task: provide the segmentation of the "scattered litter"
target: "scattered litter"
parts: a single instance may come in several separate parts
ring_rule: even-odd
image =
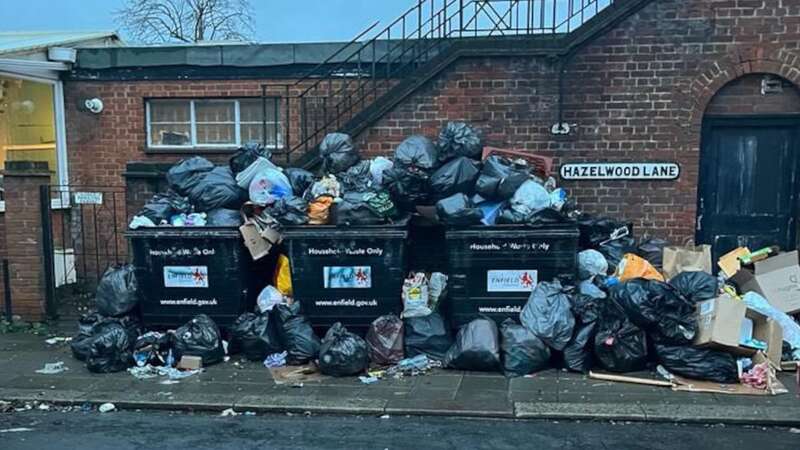
[[[50,405],[43,403],[38,405],[38,409],[43,411],[47,411],[51,409]]]
[[[0,433],[10,433],[23,432],[34,431],[34,430],[30,428],[20,427],[18,428],[0,429]]]
[[[225,409],[220,415],[222,417],[233,417],[239,415],[239,413],[238,413],[231,408],[227,408],[229,409]]]
[[[374,376],[359,376],[359,381],[360,379],[361,383],[369,385],[369,384],[373,384],[379,381],[379,378],[378,378]]]
[[[385,372],[387,376],[391,376],[395,378],[401,378],[405,376],[414,376],[423,375],[435,368],[442,368],[442,362],[428,358],[426,355],[418,355],[412,358],[408,358],[401,360],[398,364],[387,369]]]
[[[66,343],[71,341],[73,339],[70,337],[54,337],[45,340],[45,343],[49,345],[54,345],[60,343]]]
[[[116,406],[112,403],[103,403],[98,407],[98,411],[102,413],[107,413],[116,410]]]
[[[243,413],[246,416],[256,416],[257,414],[256,412],[252,411],[247,411]]]
[[[386,414],[388,415],[384,415],[380,416],[380,419],[390,419],[390,415]]]
[[[790,428],[789,431],[790,433],[795,434],[800,434],[800,428]]]
[[[180,382],[180,381],[173,379],[167,379],[159,382],[159,384],[164,385],[168,385],[179,384]]]
[[[165,376],[170,380],[178,380],[186,378],[196,374],[202,372],[202,369],[182,371],[172,367],[160,366],[153,366],[148,364],[140,367],[133,367],[128,369],[128,372],[136,378],[142,380],[155,378],[161,376]],[[162,383],[163,384],[173,384],[171,383]]]
[[[49,375],[61,373],[70,369],[64,365],[66,364],[62,361],[53,363],[46,363],[44,368],[36,370],[36,373]]]
[[[272,354],[267,356],[263,363],[265,367],[270,368],[277,368],[286,366],[286,359],[288,355],[287,351],[282,351],[284,352]]]

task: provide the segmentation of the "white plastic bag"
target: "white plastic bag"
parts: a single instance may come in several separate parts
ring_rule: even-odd
[[[277,304],[284,303],[284,296],[274,286],[270,285],[265,288],[262,291],[259,295],[257,301],[257,306],[260,313],[265,313],[272,310]]]
[[[414,273],[408,278],[404,282],[402,289],[402,296],[404,308],[402,316],[404,318],[428,316],[432,312],[428,305],[430,300],[429,289],[429,283],[424,273]]]
[[[372,177],[375,186],[381,186],[383,182],[383,173],[388,170],[392,169],[394,165],[393,161],[392,161],[387,158],[379,156],[373,159],[370,163],[370,173]]]
[[[591,249],[580,252],[578,255],[578,264],[579,268],[578,272],[580,280],[589,280],[598,275],[607,275],[608,269],[608,263],[603,254],[598,251]]]
[[[445,274],[439,272],[435,272],[431,274],[429,281],[429,304],[428,306],[430,310],[435,310],[437,307],[440,301],[445,295],[447,286],[448,278]]]
[[[244,189],[248,189],[254,177],[258,174],[267,169],[272,169],[279,170],[277,166],[276,166],[267,159],[263,157],[259,157],[249,166],[244,170],[236,175],[235,179],[239,186]]]
[[[511,199],[511,208],[518,213],[524,216],[528,217],[551,206],[552,202],[550,195],[546,189],[540,184],[532,180],[528,180],[522,184]]]
[[[253,179],[250,185],[249,190],[250,200],[254,203],[261,206],[269,205],[274,203],[278,200],[287,197],[291,197],[293,193],[290,182],[286,176],[280,171],[276,169],[270,169],[268,168],[258,173]]]

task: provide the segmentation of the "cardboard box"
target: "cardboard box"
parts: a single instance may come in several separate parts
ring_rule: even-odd
[[[753,291],[767,299],[770,304],[779,310],[788,314],[800,312],[800,266],[798,262],[798,251],[793,251],[774,256],[754,264],[754,270],[740,269],[731,279],[740,289],[743,293]]]
[[[718,261],[718,266],[722,271],[726,278],[729,278],[735,275],[741,268],[741,263],[739,258],[750,254],[750,250],[745,247],[740,247],[722,256]]]
[[[776,367],[780,367],[781,359],[783,335],[782,329],[778,323],[755,311],[748,309],[744,303],[729,296],[725,295],[718,298],[701,302],[697,305],[698,319],[698,330],[693,345],[700,347],[712,347],[742,356],[754,356],[759,350],[742,346],[741,342],[743,329],[752,330],[752,337],[767,343],[768,347],[765,353],[769,359]]]
[[[262,258],[270,253],[272,246],[281,242],[282,238],[281,234],[277,231],[272,229],[266,229],[261,233],[256,224],[248,220],[239,228],[246,246],[250,252],[254,261]]]
[[[202,368],[202,357],[196,356],[191,356],[185,355],[181,357],[181,358],[176,367],[181,370],[197,370]]]

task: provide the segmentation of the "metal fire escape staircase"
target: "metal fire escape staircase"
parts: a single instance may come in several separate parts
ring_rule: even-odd
[[[362,40],[376,29],[376,23],[340,49],[287,89],[288,93],[282,100],[285,109],[284,150],[275,153],[276,162],[292,166],[311,167],[318,163],[318,145],[328,132],[341,132],[356,136],[360,134],[458,59],[467,56],[520,55],[544,54],[560,57],[627,17],[652,0],[418,0],[417,4],[385,28],[366,40]]]

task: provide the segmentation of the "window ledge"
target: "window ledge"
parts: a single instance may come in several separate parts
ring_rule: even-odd
[[[182,148],[172,147],[174,148],[161,148],[146,147],[142,150],[146,154],[231,154],[236,152],[239,147],[222,148],[218,147],[204,147]],[[282,152],[284,148],[275,148],[267,146],[267,150]]]

